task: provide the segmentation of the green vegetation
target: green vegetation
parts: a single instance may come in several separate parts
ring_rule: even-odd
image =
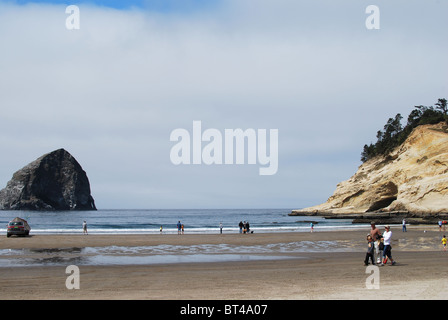
[[[364,162],[377,156],[382,155],[386,155],[396,147],[403,143],[415,127],[426,124],[435,124],[445,120],[448,125],[448,114],[447,99],[438,99],[438,102],[433,106],[416,106],[414,110],[408,115],[407,124],[403,127],[401,123],[402,118],[401,114],[397,114],[394,118],[389,118],[383,130],[377,131],[377,141],[375,144],[365,145],[361,154],[361,161]]]

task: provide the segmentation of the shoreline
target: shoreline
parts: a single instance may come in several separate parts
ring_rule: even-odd
[[[129,234],[125,233],[117,234],[90,233],[85,236],[81,231],[77,233],[46,233],[34,234],[32,233],[28,236],[13,236],[3,239],[0,235],[0,249],[45,248],[91,247],[118,246],[151,246],[163,244],[172,245],[219,244],[239,245],[240,244],[263,245],[279,243],[286,239],[294,241],[301,241],[318,240],[320,235],[325,237],[326,241],[338,241],[347,240],[355,237],[359,239],[363,242],[366,234],[370,229],[370,225],[351,228],[342,228],[338,230],[329,230],[314,228],[314,232],[306,231],[302,231],[294,232],[290,231],[268,232],[257,232],[252,234],[228,233],[186,233],[180,235],[176,233],[165,233],[161,234],[151,233],[145,233]],[[408,231],[439,231],[437,226],[429,227],[425,225],[417,225],[415,226],[407,226]],[[401,232],[401,225],[395,225],[391,224],[391,231]],[[382,233],[383,230],[383,224],[376,224]],[[347,238],[343,234],[350,234]]]
[[[118,229],[111,231],[104,229],[100,229],[90,228],[88,231],[89,235],[102,236],[123,236],[127,235],[132,236],[136,235],[145,236],[153,236],[160,235],[160,229],[154,229],[122,230]],[[314,232],[333,232],[356,231],[364,230],[366,228],[370,227],[370,220],[359,223],[355,223],[348,225],[343,225],[321,226],[318,221],[310,221],[308,222],[314,222]],[[302,226],[300,227],[293,227],[273,228],[269,227],[261,228],[251,228],[252,234],[265,234],[290,233],[310,233],[310,226]],[[56,235],[65,236],[82,235],[83,231],[81,229],[55,230],[49,230],[31,229],[30,236],[41,236]],[[185,231],[185,234],[192,235],[217,235],[221,233],[218,227],[215,229],[209,229],[205,230],[200,228],[190,228]],[[224,228],[222,235],[239,235],[239,228],[228,229]],[[162,235],[177,235],[178,233],[177,229],[173,228],[171,229],[164,229]],[[408,223],[407,226],[413,228],[424,227],[428,228],[426,224],[421,225]],[[389,223],[390,226],[401,227],[401,222],[399,223]],[[6,229],[0,229],[0,235],[6,233]],[[387,224],[379,222],[377,226],[383,226]]]
[[[0,299],[27,299],[38,300],[69,299],[92,300],[100,299],[119,300],[135,299],[176,300],[180,299],[211,300],[259,299],[263,300],[318,299],[370,299],[372,294],[391,299],[444,299],[445,284],[439,282],[446,277],[441,267],[448,260],[448,252],[443,251],[439,241],[442,234],[435,226],[430,229],[425,226],[409,226],[406,233],[401,232],[401,227],[392,227],[394,236],[392,253],[398,264],[379,267],[380,277],[380,290],[366,289],[366,268],[363,263],[366,246],[365,237],[369,229],[354,231],[321,231],[315,232],[234,234],[134,235],[39,235],[27,237],[0,238],[0,250],[24,250],[28,253],[19,254],[19,259],[31,254],[36,260],[55,259],[60,264],[0,268]],[[120,259],[125,249],[143,249],[124,253],[130,257],[173,256],[185,254],[185,249],[192,250],[207,248],[206,254],[223,257],[231,249],[241,250],[242,255],[270,255],[269,259],[200,262],[202,251],[194,251],[198,259],[189,262],[128,264],[80,265],[80,290],[68,290],[65,285],[67,279],[66,266],[78,263],[80,259],[64,260],[67,256],[76,258],[79,253],[67,252],[63,248],[99,248],[115,259]],[[316,250],[302,250],[300,246],[285,250],[283,244],[292,244],[316,246]],[[163,249],[159,254],[143,251],[155,247]],[[97,256],[96,252],[89,251],[88,256]],[[224,248],[224,251],[212,252],[216,248]],[[5,259],[8,255],[1,255],[0,259]],[[26,251],[27,247],[36,251]]]

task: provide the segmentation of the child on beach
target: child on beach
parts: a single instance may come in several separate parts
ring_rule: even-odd
[[[447,241],[446,235],[444,235],[442,239],[441,240],[441,241],[443,245],[443,250],[446,251],[446,247]]]
[[[369,235],[367,235],[367,238],[368,246],[365,259],[364,261],[364,265],[367,266],[369,263],[369,258],[371,261],[373,266],[374,264],[375,266],[374,255],[374,243],[372,238],[369,233]]]

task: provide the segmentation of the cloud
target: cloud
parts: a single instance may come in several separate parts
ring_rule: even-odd
[[[337,184],[355,172],[363,144],[369,143],[388,118],[399,112],[406,114],[416,105],[433,103],[447,92],[445,53],[447,48],[443,33],[447,26],[446,19],[438,19],[447,8],[446,4],[434,1],[400,2],[378,2],[382,14],[381,30],[369,31],[364,26],[366,3],[323,1],[268,1],[231,0],[218,2],[202,10],[176,10],[175,1],[170,8],[138,7],[123,9],[80,3],[80,30],[66,30],[65,25],[65,6],[60,4],[0,4],[0,37],[3,41],[0,56],[1,117],[0,122],[0,145],[4,151],[0,167],[0,182],[5,185],[14,171],[46,152],[63,146],[75,156],[87,172],[98,208],[240,207],[301,207],[325,201]],[[279,172],[273,177],[258,177],[258,165],[174,166],[170,161],[170,132],[177,128],[191,129],[193,120],[201,120],[204,128],[228,129],[241,128],[279,129]]]

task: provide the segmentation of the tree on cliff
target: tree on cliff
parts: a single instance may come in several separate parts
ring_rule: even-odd
[[[445,99],[438,99],[438,102],[434,105],[436,105],[436,109],[438,109],[442,111],[446,118],[448,109],[447,104],[447,100]]]
[[[374,144],[364,145],[361,155],[361,161],[364,162],[377,156],[381,155],[385,155],[390,152],[396,147],[403,143],[415,127],[426,124],[435,124],[445,120],[448,124],[448,114],[447,99],[438,99],[438,103],[435,103],[435,107],[431,106],[416,106],[414,110],[408,115],[406,127],[402,127],[401,121],[403,117],[399,113],[393,118],[389,118],[389,119],[381,132],[381,130],[377,132],[377,142]]]

